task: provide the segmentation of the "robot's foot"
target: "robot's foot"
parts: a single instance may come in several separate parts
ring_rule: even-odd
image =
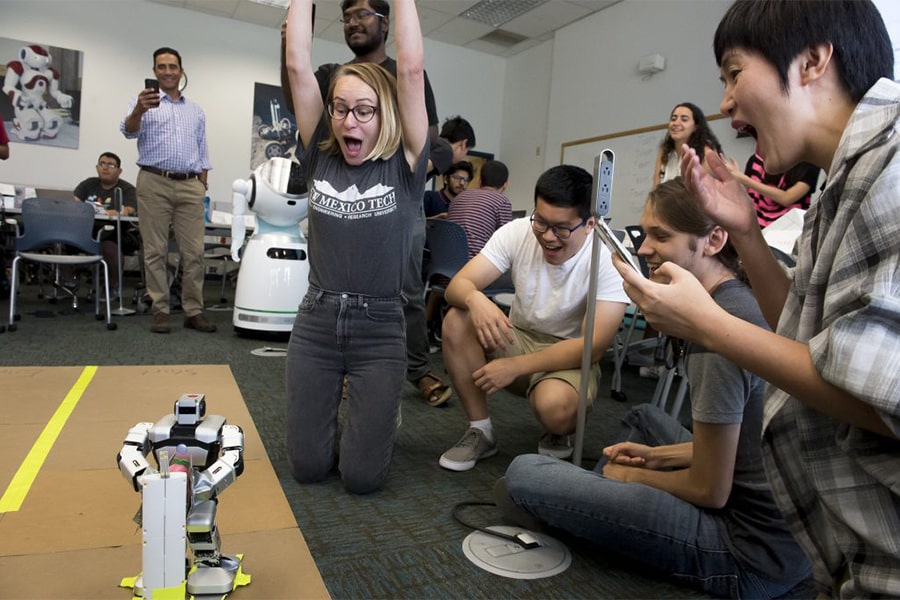
[[[14,118],[12,132],[19,140],[26,141],[34,141],[39,139],[40,135],[40,128],[38,123],[34,121],[21,122],[17,119]]]
[[[229,593],[238,586],[249,584],[250,576],[241,572],[242,555],[230,556],[222,555],[220,559],[220,565],[216,567],[211,567],[196,565],[188,576],[187,583],[187,592],[195,596],[208,595],[220,595]]]

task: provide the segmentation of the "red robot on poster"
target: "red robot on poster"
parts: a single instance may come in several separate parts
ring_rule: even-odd
[[[63,121],[58,111],[49,106],[46,97],[48,93],[64,110],[72,107],[73,97],[60,91],[60,77],[58,72],[51,67],[52,59],[46,47],[39,45],[28,45],[20,49],[18,59],[8,63],[2,91],[9,97],[15,113],[11,132],[23,141],[33,141],[42,138],[52,139],[57,137]]]

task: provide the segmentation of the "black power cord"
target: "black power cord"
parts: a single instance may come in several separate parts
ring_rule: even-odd
[[[459,509],[470,506],[498,506],[493,502],[487,502],[467,501],[457,503],[452,510],[452,516],[457,522],[466,527],[489,535],[510,541],[525,549],[532,549],[540,547],[541,543],[532,535],[526,531],[522,531],[514,535],[505,534],[505,533],[477,526],[465,521],[459,514]]]

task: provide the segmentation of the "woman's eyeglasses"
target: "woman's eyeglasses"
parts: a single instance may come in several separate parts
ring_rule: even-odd
[[[339,120],[344,120],[348,115],[352,113],[357,121],[361,123],[366,123],[372,120],[378,109],[377,107],[362,104],[351,108],[343,104],[331,102],[328,106],[328,112],[332,119]]]

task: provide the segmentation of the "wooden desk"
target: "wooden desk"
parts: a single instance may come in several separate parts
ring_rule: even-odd
[[[130,590],[117,587],[122,578],[137,575],[141,568],[141,534],[132,520],[141,498],[119,472],[115,459],[129,428],[139,421],[154,421],[171,412],[175,400],[185,392],[205,392],[209,414],[225,415],[228,422],[242,427],[245,437],[245,471],[220,497],[218,521],[224,554],[244,553],[244,571],[252,576],[252,582],[228,595],[233,599],[328,598],[328,593],[295,520],[229,368],[224,365],[187,365],[183,366],[114,366],[98,368],[60,431],[18,510],[0,513],[0,598],[54,598],[131,599]],[[84,370],[80,367],[0,367],[0,386],[5,400],[0,422],[0,505],[10,496],[7,489],[18,468]]]

